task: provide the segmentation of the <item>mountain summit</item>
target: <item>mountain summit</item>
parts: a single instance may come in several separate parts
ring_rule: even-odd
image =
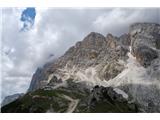
[[[126,34],[118,38],[110,34],[109,34],[105,37],[98,33],[92,32],[86,36],[82,41],[76,43],[75,46],[70,47],[65,53],[65,54],[56,60],[50,63],[48,63],[42,68],[38,68],[36,72],[33,76],[31,84],[29,90],[30,91],[40,88],[44,86],[48,83],[50,79],[53,75],[64,80],[70,78],[81,77],[75,74],[73,74],[78,72],[96,67],[97,75],[103,79],[109,80],[111,78],[115,77],[114,72],[113,74],[106,71],[106,67],[112,65],[116,64],[118,68],[111,68],[110,71],[114,70],[117,72],[121,72],[122,68],[123,70],[123,65],[119,63],[118,59],[119,60],[126,60],[127,58],[127,53],[129,50],[129,46],[125,44],[126,43],[122,41],[126,41],[129,42],[129,35]],[[101,73],[102,70],[106,72],[107,73],[101,74],[102,72]],[[104,75],[108,73],[108,77]]]
[[[160,25],[152,23],[135,23],[129,27],[129,32],[124,34],[119,37],[115,36],[110,33],[104,36],[99,33],[93,32],[89,33],[83,40],[78,42],[67,50],[64,55],[53,61],[45,64],[42,68],[38,68],[33,76],[27,93],[14,101],[2,107],[2,112],[160,112],[160,38]]]

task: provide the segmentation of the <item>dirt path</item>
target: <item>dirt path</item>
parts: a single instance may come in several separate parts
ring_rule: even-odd
[[[66,112],[69,113],[75,112],[74,111],[78,104],[79,100],[80,99],[72,99],[71,97],[64,95],[63,96],[64,98],[72,102],[70,103],[68,108]]]

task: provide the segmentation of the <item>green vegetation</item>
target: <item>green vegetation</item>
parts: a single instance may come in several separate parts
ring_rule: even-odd
[[[37,113],[43,112],[47,112],[48,108],[49,110],[51,105],[52,105],[54,111],[56,112],[60,111],[64,112],[65,111],[60,109],[68,108],[68,105],[67,105],[70,101],[67,100],[62,97],[61,93],[58,93],[58,91],[48,90],[39,89],[31,93],[27,93],[26,95],[19,99],[3,107],[2,107],[1,111],[4,112],[25,112],[23,113],[32,112],[39,112]]]
[[[135,104],[131,105],[127,103],[127,101],[122,102],[124,101],[119,102],[106,97],[104,98],[99,98],[101,99],[100,101],[94,100],[94,97],[92,97],[91,91],[85,87],[80,83],[76,83],[71,80],[67,81],[67,86],[62,86],[56,89],[50,89],[46,90],[44,89],[40,89],[30,92],[29,92],[22,97],[9,104],[4,106],[1,110],[2,112],[25,113],[35,113],[54,112],[67,112],[68,109],[72,101],[69,101],[71,100],[65,98],[64,95],[69,97],[74,100],[79,100],[79,101],[76,107],[73,112],[86,113],[92,112],[94,113],[98,113],[103,112],[101,113],[108,112],[138,112],[136,107]]]

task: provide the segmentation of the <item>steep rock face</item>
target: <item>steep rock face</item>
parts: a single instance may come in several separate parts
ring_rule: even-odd
[[[131,41],[132,49],[134,54],[134,50],[136,49],[137,45],[141,44],[154,48],[158,49],[160,48],[159,44],[160,46],[160,26],[159,24],[149,23],[136,23],[132,25],[131,25],[130,29]]]
[[[63,79],[74,78],[78,76],[74,76],[78,71],[88,69],[86,68],[93,67],[98,68],[97,71],[98,77],[102,78],[104,80],[109,80],[109,79],[114,77],[123,70],[123,64],[119,63],[119,60],[126,60],[127,58],[127,52],[129,51],[128,42],[126,45],[124,41],[127,41],[128,39],[128,35],[126,34],[122,36],[119,38],[109,34],[105,37],[98,33],[92,32],[86,36],[82,41],[76,43],[75,46],[70,47],[68,51],[62,56],[56,60],[50,63],[46,64],[43,68],[39,68],[33,76],[29,90],[30,91],[35,90],[42,87],[49,83],[48,78],[53,75],[59,78],[60,77]],[[111,70],[105,69],[106,64],[109,64],[113,62],[115,60],[114,64],[118,64],[120,68],[116,67],[115,67]],[[102,75],[101,70],[105,70],[104,71]],[[64,74],[64,71],[68,73]],[[69,74],[69,71],[73,71],[71,72]],[[111,71],[115,73],[113,73],[109,72]],[[123,42],[122,37],[124,40]],[[112,69],[111,66],[110,69]]]
[[[151,61],[157,58],[158,58],[158,52],[155,50],[154,50],[151,48],[150,47],[141,45],[140,47],[139,45],[135,51],[135,54],[133,55],[135,55],[138,62],[145,67],[148,67],[151,63]]]
[[[46,78],[46,73],[45,75],[44,69],[40,68],[39,68],[35,71],[37,72],[33,74],[32,80],[30,84],[29,91],[37,89],[42,85],[42,82],[40,82]]]
[[[130,28],[131,41],[132,53],[144,67],[148,67],[151,63],[152,60],[158,58],[158,54],[156,50],[156,49],[160,49],[160,26],[159,24],[149,23],[135,23],[137,24],[133,24]]]
[[[49,76],[49,75],[54,74],[55,76],[58,75],[57,77],[59,76],[63,76],[59,70],[59,69],[63,69],[66,66],[71,69],[75,64],[78,67],[87,67],[92,65],[95,64],[96,61],[99,54],[100,50],[102,46],[106,46],[106,44],[105,37],[102,35],[98,33],[91,32],[90,34],[86,36],[82,42],[77,42],[76,45],[69,48],[64,55],[59,58],[55,61],[44,66],[43,69],[37,69],[36,73],[33,76],[32,81],[30,86],[29,91],[39,88],[42,86],[45,86],[42,84],[45,84]],[[41,74],[40,76],[38,75]]]

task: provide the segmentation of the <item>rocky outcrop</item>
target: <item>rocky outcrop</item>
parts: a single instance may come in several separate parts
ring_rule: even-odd
[[[62,79],[59,79],[55,76],[53,76],[47,85],[50,86],[55,86],[61,83],[62,83]]]
[[[137,60],[142,66],[146,67],[150,66],[151,62],[155,59],[158,58],[158,52],[155,50],[154,50],[151,48],[147,46],[146,46],[141,45],[136,48],[138,49],[135,49],[134,54]]]
[[[106,38],[107,42],[107,46],[108,48],[115,49],[117,45],[118,41],[116,40],[119,39],[111,34],[107,34]]]
[[[43,81],[46,80],[47,76],[44,68],[42,69],[43,68],[38,68],[35,73],[34,73],[29,87],[28,91],[30,91],[40,88],[42,85],[43,87]]]
[[[115,77],[120,73],[121,73],[122,70],[124,70],[124,65],[118,62],[118,61],[112,60],[114,61],[109,62],[102,66],[99,66],[101,67],[97,69],[101,69],[99,71],[99,75],[102,80],[105,79],[107,81],[114,78]]]
[[[134,51],[137,47],[137,45],[142,44],[146,46],[147,46],[158,49],[160,48],[160,26],[159,24],[149,23],[136,23],[132,25],[131,24],[130,31],[131,39],[132,51],[134,55]]]
[[[149,66],[150,65],[152,60],[157,58],[158,57],[158,53],[157,53],[156,49],[160,49],[160,26],[159,24],[149,23],[135,23],[137,24],[133,24],[130,28],[131,44],[132,49],[132,53],[137,59],[140,63],[142,65],[145,67]]]
[[[114,89],[111,87],[95,86],[91,92],[90,96],[89,97],[89,103],[88,103],[90,106],[90,111],[95,112],[121,112],[119,111],[128,112],[140,112],[138,107],[139,106],[132,102],[129,102],[128,99],[128,95],[119,89]],[[119,90],[121,92],[116,92]]]
[[[96,85],[93,89],[90,96],[91,101],[97,101],[97,102],[105,100],[107,97],[108,99],[109,100],[114,101],[115,100],[116,101],[123,102],[127,101],[128,97],[129,96],[125,93],[127,97],[126,98],[122,95],[124,94],[119,94],[111,87],[105,87]]]

